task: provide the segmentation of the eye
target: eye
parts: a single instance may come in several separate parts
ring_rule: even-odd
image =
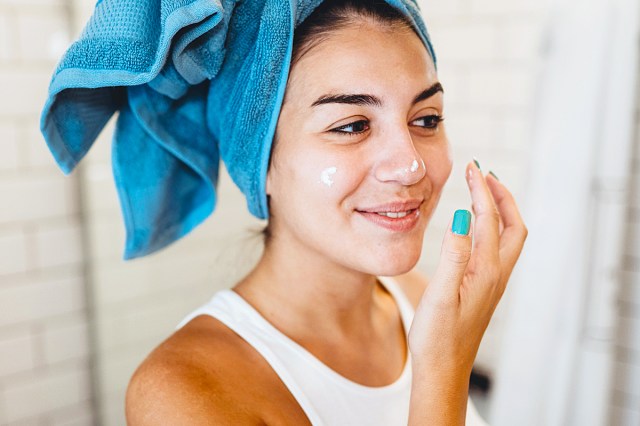
[[[444,120],[444,117],[437,115],[431,115],[425,116],[412,121],[411,124],[428,129],[436,129],[439,123]]]
[[[343,134],[351,136],[357,135],[363,133],[369,129],[369,124],[367,120],[361,120],[354,122],[329,130],[329,131],[334,133]]]

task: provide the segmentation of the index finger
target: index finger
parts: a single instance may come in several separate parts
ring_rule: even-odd
[[[479,262],[491,264],[499,263],[499,242],[500,238],[499,229],[500,215],[494,201],[493,196],[480,169],[474,162],[470,162],[467,166],[466,171],[467,182],[470,189],[475,216],[473,249]]]
[[[487,179],[487,183],[492,193],[503,222],[504,228],[500,237],[499,250],[500,258],[507,266],[510,272],[513,268],[521,252],[528,233],[514,198],[510,191],[500,182],[493,176]]]

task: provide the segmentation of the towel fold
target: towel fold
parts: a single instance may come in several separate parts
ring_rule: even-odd
[[[230,176],[246,197],[249,211],[261,220],[268,217],[265,184],[271,146],[289,72],[294,30],[323,0],[100,0],[79,39],[70,46],[55,70],[41,118],[41,130],[53,155],[63,172],[70,173],[86,154],[113,114],[119,112],[112,145],[113,170],[126,228],[125,260],[150,254],[181,238],[210,215],[215,208],[220,158],[224,162]],[[414,0],[386,0],[410,18],[435,61],[429,37]]]

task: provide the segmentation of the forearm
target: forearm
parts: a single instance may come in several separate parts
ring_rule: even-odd
[[[465,424],[468,395],[469,379],[470,374],[465,369],[457,370],[448,370],[414,362],[409,419],[409,426],[427,425],[434,426],[456,426]]]

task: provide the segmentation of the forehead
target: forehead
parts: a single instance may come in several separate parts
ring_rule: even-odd
[[[426,48],[418,36],[410,29],[363,22],[352,24],[344,28],[332,32],[325,38],[312,47],[291,69],[287,92],[287,102],[302,101],[322,93],[357,89],[369,91],[391,91],[398,95],[405,93],[415,96],[416,88],[429,86],[437,81],[437,74],[432,60]]]

